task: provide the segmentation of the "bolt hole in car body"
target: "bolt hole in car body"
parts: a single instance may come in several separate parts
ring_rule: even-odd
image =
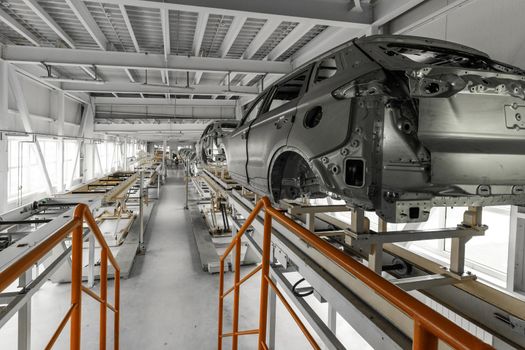
[[[371,36],[353,40],[324,54],[294,71],[263,91],[251,104],[236,129],[224,139],[228,169],[234,179],[257,192],[270,195],[274,201],[305,196],[312,198],[330,195],[343,199],[350,205],[372,210],[388,222],[419,222],[427,220],[431,208],[437,206],[483,206],[525,203],[525,119],[525,73],[520,69],[491,60],[485,53],[457,44],[419,37],[397,36]]]

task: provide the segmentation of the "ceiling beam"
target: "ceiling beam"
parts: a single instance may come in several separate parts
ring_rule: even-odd
[[[0,8],[0,21],[1,21],[27,40],[36,46],[40,46],[39,39],[32,33],[20,24],[17,20],[12,17],[7,13]]]
[[[315,20],[316,24],[323,25],[363,29],[372,23],[373,15],[373,9],[371,4],[367,2],[361,2],[361,11],[354,11],[354,2],[342,1],[310,0],[276,0],[254,1],[224,0],[219,1],[211,0],[104,0],[104,3],[122,4],[153,8],[164,8],[182,11],[197,12],[208,12],[221,15],[253,17],[258,18],[274,18],[282,21],[303,22],[307,20]]]
[[[405,13],[416,7],[427,0],[388,0],[386,1],[382,0],[378,1],[374,4],[374,21],[371,25],[377,27],[382,26]]]
[[[201,47],[207,24],[209,17],[209,13],[205,12],[206,13],[199,13],[195,32],[193,44],[194,56],[198,57],[201,56]],[[195,73],[194,78],[194,84],[197,85],[199,84],[202,77],[203,72],[201,71]]]
[[[120,132],[146,131],[165,132],[180,132],[191,133],[193,132],[198,133],[203,131],[206,125],[202,124],[194,124],[172,123],[165,123],[161,124],[95,124],[95,132],[107,131]]]
[[[123,17],[126,27],[129,33],[135,48],[136,52],[140,52],[140,48],[134,32],[134,30],[131,24],[125,5],[121,4],[119,4],[119,8]],[[31,0],[34,1],[36,0]]]
[[[148,85],[137,83],[106,83],[102,84],[70,82],[65,82],[61,84],[63,90],[73,92],[88,92],[111,93],[129,93],[162,94],[183,94],[206,95],[223,94],[244,96],[245,95],[257,95],[259,90],[255,87],[232,87],[229,91],[227,87],[216,85],[200,85],[188,88],[186,87],[178,87],[162,85]]]
[[[243,16],[236,16],[233,20],[223,41],[219,49],[219,53],[221,57],[225,58],[242,28],[247,18]]]
[[[193,55],[196,56],[200,56],[200,51],[207,24],[209,17],[209,13],[205,12],[202,12],[198,14],[198,18],[194,36],[193,45]]]
[[[82,0],[65,0],[78,19],[91,36],[93,39],[102,50],[106,50],[108,42],[105,36],[99,27],[89,11],[87,7]]]
[[[51,65],[76,66],[96,66],[102,68],[109,68],[120,69],[124,68],[135,69],[182,71],[230,72],[257,73],[263,74],[267,73],[284,74],[290,72],[293,66],[288,62],[278,62],[201,57],[191,57],[175,55],[170,55],[166,64],[163,54],[131,53],[127,52],[84,50],[76,50],[56,48],[9,45],[4,47],[1,53],[2,59],[14,63],[40,64],[44,62]]]
[[[161,22],[163,41],[164,55],[164,59],[167,66],[168,59],[171,54],[171,47],[170,30],[169,13],[169,9],[164,8],[160,10]],[[164,81],[166,85],[170,85],[169,72],[167,71],[163,71],[162,76]]]
[[[169,100],[164,98],[149,98],[145,99],[141,98],[132,98],[122,97],[118,98],[110,97],[95,97],[94,100],[95,105],[102,105],[106,104],[116,106],[122,105],[123,106],[130,106],[134,105],[145,106],[184,106],[197,107],[201,106],[210,107],[221,107],[228,106],[233,107],[237,104],[235,100],[226,100],[204,99],[173,99]]]
[[[134,113],[122,112],[107,112],[97,112],[95,116],[95,120],[105,120],[109,121],[118,120],[152,120],[150,119],[173,121],[179,120],[192,121],[201,121],[224,120],[235,120],[235,115],[232,113],[231,115],[215,116],[196,116],[189,114],[164,115],[160,114],[152,113],[147,114],[138,112]]]
[[[27,6],[44,22],[66,43],[69,47],[74,48],[76,47],[72,39],[56,22],[40,5],[36,0],[22,0],[25,4]]]

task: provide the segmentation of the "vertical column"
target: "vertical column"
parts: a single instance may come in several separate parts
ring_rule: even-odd
[[[58,153],[58,162],[59,166],[58,179],[58,191],[63,192],[65,188],[64,165],[64,139],[61,137],[64,136],[65,112],[65,97],[63,91],[55,91],[56,107],[56,132],[59,137],[58,140],[59,144]]]
[[[127,171],[128,169],[128,159],[129,155],[127,153],[128,145],[128,141],[127,136],[124,140],[123,147],[123,152],[124,170]]]
[[[8,190],[8,144],[7,139],[4,134],[0,131],[0,212],[7,212]],[[8,130],[8,69],[9,63],[8,63],[0,59],[0,130]]]
[[[84,182],[94,177],[94,148],[96,145],[91,141],[84,140],[84,148],[83,152],[84,154],[82,171],[83,177]],[[85,106],[85,110],[83,124],[83,136],[88,139],[93,139],[94,121],[94,112],[93,107],[90,103]]]
[[[167,142],[165,139],[163,142],[163,155],[162,159],[163,167],[163,172],[164,182],[167,176],[166,160]]]

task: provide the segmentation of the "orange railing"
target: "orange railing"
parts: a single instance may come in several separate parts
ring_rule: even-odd
[[[120,268],[101,232],[87,205],[81,203],[75,207],[73,218],[58,230],[0,272],[0,292],[4,290],[36,263],[47,255],[52,249],[58,245],[71,233],[72,237],[71,258],[72,275],[71,286],[71,306],[48,343],[45,349],[51,349],[69,320],[70,322],[70,350],[79,350],[81,343],[81,313],[82,305],[81,296],[83,291],[100,303],[100,316],[99,349],[106,349],[106,321],[108,308],[114,312],[114,349],[119,350],[119,320],[120,298]],[[82,283],[82,257],[84,236],[83,231],[83,224],[85,220],[101,247],[100,276],[100,296],[86,287]],[[107,298],[107,286],[108,258],[115,271],[114,281],[115,294],[114,305],[109,304]]]
[[[238,336],[251,334],[258,335],[258,350],[267,349],[266,336],[268,287],[272,288],[296,322],[314,349],[321,349],[318,344],[273,282],[269,277],[272,221],[272,217],[314,248],[365,284],[375,292],[409,316],[414,321],[413,336],[413,349],[422,350],[437,350],[439,339],[455,349],[467,350],[478,349],[492,349],[492,347],[430,308],[412,296],[386,280],[368,268],[301,226],[276,209],[272,207],[268,198],[264,197],[260,200],[237,233],[220,259],[219,311],[218,330],[218,349],[222,350],[222,342],[225,337],[232,337],[232,349],[236,350],[238,346]],[[259,325],[258,329],[238,331],[239,315],[240,285],[260,271],[262,272],[261,280]],[[265,209],[262,251],[262,263],[241,279],[240,273],[241,238],[262,209]],[[233,306],[233,319],[232,332],[223,334],[223,306],[224,298],[233,291],[234,295]],[[235,247],[234,276],[234,286],[224,292],[224,270],[225,260]]]

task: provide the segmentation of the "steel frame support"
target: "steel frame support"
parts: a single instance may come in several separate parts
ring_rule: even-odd
[[[78,49],[73,50],[62,48],[38,47],[7,45],[3,47],[1,58],[12,63],[40,65],[44,62],[51,65],[64,66],[96,66],[101,68],[118,69],[126,68],[135,69],[182,71],[200,71],[224,73],[228,72],[251,73],[258,73],[263,74],[267,73],[284,74],[292,72],[292,65],[288,62],[278,62],[254,60],[246,60],[189,56],[154,54],[135,53],[131,52],[101,51]]]

